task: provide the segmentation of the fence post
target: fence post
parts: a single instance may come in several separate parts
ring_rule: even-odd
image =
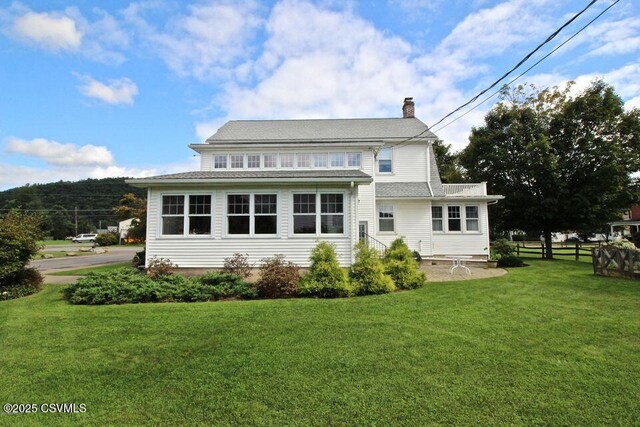
[[[578,261],[579,261],[579,245],[580,244],[576,243],[575,250],[575,260]]]
[[[516,249],[517,251],[517,255],[519,258],[520,254],[520,243],[517,243]]]
[[[543,260],[545,257],[545,247],[544,243],[541,243],[541,256]]]

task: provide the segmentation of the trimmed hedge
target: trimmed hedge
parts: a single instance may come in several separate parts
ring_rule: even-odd
[[[238,276],[224,273],[208,273],[200,277],[189,278],[179,275],[161,276],[155,280],[131,268],[122,268],[112,272],[104,273],[92,273],[66,288],[64,292],[65,299],[73,304],[86,304],[90,305],[113,304],[159,302],[185,302],[208,301],[230,298],[252,299],[257,297],[257,291]]]

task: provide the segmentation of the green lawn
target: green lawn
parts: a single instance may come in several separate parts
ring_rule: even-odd
[[[99,273],[112,271],[122,267],[131,267],[131,262],[125,262],[123,263],[111,264],[107,265],[90,267],[71,270],[68,270],[51,273],[48,273],[48,275],[61,276],[78,276],[87,275],[94,272]]]
[[[590,266],[576,262],[527,260],[532,266],[510,271],[508,275],[493,279],[429,284],[426,288],[389,295],[335,300],[305,299],[239,302],[152,304],[112,306],[72,306],[61,300],[61,285],[49,285],[38,295],[0,303],[0,401],[20,403],[65,402],[86,403],[86,414],[0,415],[0,425],[372,425],[637,425],[640,415],[640,282],[592,276]]]

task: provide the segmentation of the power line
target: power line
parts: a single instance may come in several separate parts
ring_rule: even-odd
[[[508,82],[503,87],[509,86],[531,70],[574,38],[599,18],[612,7],[621,0],[617,0],[607,7],[594,18],[567,39],[552,50],[516,77]],[[435,130],[433,132],[440,131],[461,118],[465,116],[501,92],[502,88],[501,88],[490,95],[464,113]]]
[[[400,147],[405,143],[419,137],[429,131],[435,126],[468,105],[474,102],[485,93],[494,87],[508,76],[530,58],[534,54],[544,46],[554,39],[560,32],[574,21],[587,10],[595,4],[599,0],[592,0],[588,5],[566,22],[549,36],[533,50],[523,57],[518,63],[489,86],[477,94],[468,101],[447,114],[432,125],[427,127],[425,130],[416,135],[399,142],[394,147]]]

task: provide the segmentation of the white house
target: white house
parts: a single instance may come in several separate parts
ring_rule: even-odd
[[[189,146],[201,155],[201,167],[198,171],[127,180],[131,185],[148,188],[147,257],[166,257],[181,268],[214,268],[223,266],[223,259],[236,252],[247,253],[251,262],[258,263],[262,258],[280,254],[301,266],[308,266],[310,251],[320,239],[335,243],[340,264],[347,266],[353,262],[353,246],[362,238],[380,247],[400,236],[404,237],[410,248],[425,257],[466,255],[485,260],[489,243],[487,206],[503,197],[487,194],[486,183],[468,184],[442,184],[432,147],[436,137],[423,122],[414,117],[414,103],[410,97],[404,101],[402,118],[374,119],[280,120],[229,121],[204,143]]]

